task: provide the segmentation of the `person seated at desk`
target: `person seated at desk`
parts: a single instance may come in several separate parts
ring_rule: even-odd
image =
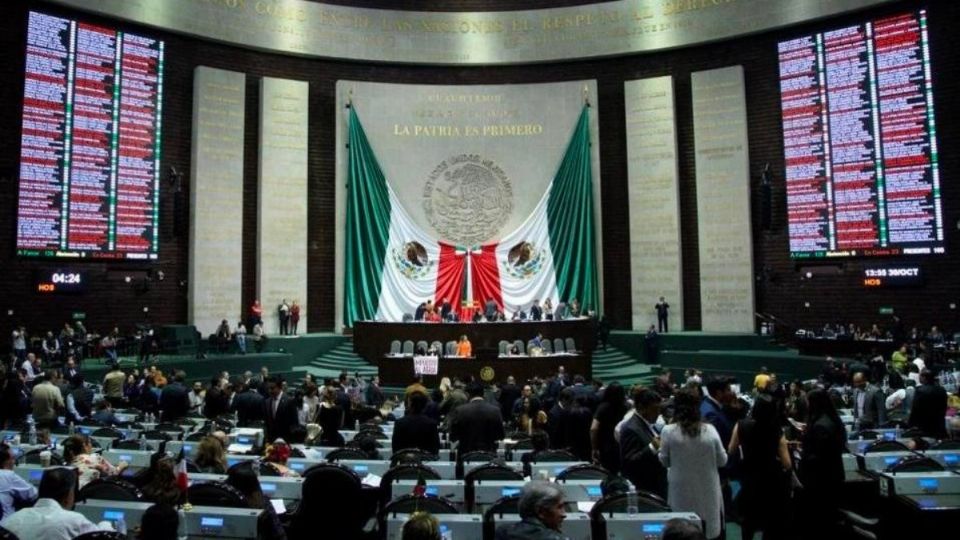
[[[472,318],[472,322],[477,323],[483,322],[486,321],[482,312],[478,310],[474,312]]]
[[[457,356],[462,357],[468,357],[472,356],[472,345],[466,335],[462,335],[457,345]]]
[[[441,538],[440,524],[436,517],[425,511],[417,511],[412,514],[403,526],[401,540],[437,540]]]
[[[271,444],[267,446],[265,450],[264,461],[273,465],[279,472],[281,477],[299,477],[298,473],[287,466],[287,462],[291,454],[291,447],[282,439],[277,439]]]
[[[226,483],[242,493],[250,508],[256,510],[262,510],[258,519],[257,530],[257,538],[264,540],[286,540],[286,533],[275,510],[268,498],[264,496],[256,470],[254,462],[250,460],[246,460],[239,463],[230,468],[227,475]]]
[[[521,354],[519,348],[515,343],[508,348],[507,353],[508,356],[520,356]]]
[[[150,481],[143,488],[143,496],[146,501],[174,506],[181,503],[184,494],[180,489],[177,482],[176,466],[173,459],[160,454],[154,456],[163,456],[152,460]]]
[[[177,512],[172,505],[159,503],[148,508],[144,513],[142,517],[137,538],[140,540],[174,540],[178,539],[179,519]]]
[[[527,319],[527,315],[524,311],[520,310],[516,310],[513,314],[511,318],[511,321],[516,322],[520,321],[524,321]]]
[[[202,439],[198,447],[195,462],[201,473],[210,474],[227,474],[227,467],[226,452],[224,446],[219,439],[211,436],[207,436]]]
[[[528,482],[522,489],[518,505],[520,522],[498,525],[495,536],[495,540],[526,540],[530,539],[547,540],[558,540],[562,538],[561,526],[566,516],[565,507],[566,503],[563,490],[556,484],[540,481]]]
[[[91,522],[81,514],[73,511],[76,497],[77,472],[69,467],[57,467],[44,470],[38,490],[39,498],[34,506],[20,510],[4,520],[2,526],[19,538],[45,540],[70,540],[86,533],[104,530]]]
[[[16,460],[10,447],[4,443],[0,443],[0,518],[13,515],[16,506],[24,506],[32,503],[37,497],[37,491],[34,486],[13,472]]]
[[[104,477],[119,475],[129,465],[122,460],[115,466],[98,454],[93,453],[93,448],[88,435],[71,435],[62,443],[64,463],[69,464],[77,468],[79,476],[79,488],[83,488],[91,481]]]

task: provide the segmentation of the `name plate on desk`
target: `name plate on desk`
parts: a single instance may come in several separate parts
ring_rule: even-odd
[[[416,356],[413,358],[414,364],[414,371],[415,375],[438,375],[439,358],[436,356]]]

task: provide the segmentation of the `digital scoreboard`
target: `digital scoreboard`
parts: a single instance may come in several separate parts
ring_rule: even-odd
[[[782,42],[778,49],[790,251],[793,258],[810,258],[938,254],[944,252],[944,232],[926,11],[922,10]]]
[[[27,35],[16,243],[19,256],[149,260],[157,258],[160,178],[160,147],[164,42],[70,19],[30,12]]]

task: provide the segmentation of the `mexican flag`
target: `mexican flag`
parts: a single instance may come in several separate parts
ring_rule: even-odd
[[[473,246],[455,245],[430,236],[410,218],[383,173],[353,106],[349,110],[349,141],[345,265],[344,324],[351,327],[358,320],[403,321],[406,314],[412,316],[421,303],[431,299],[439,306],[446,299],[463,318],[472,312],[470,306],[482,307],[492,299],[509,317],[518,310],[528,311],[533,301],[551,299],[553,305],[578,299],[583,310],[599,310],[596,259],[588,106],[584,106],[556,175],[535,208],[520,227],[495,242]]]

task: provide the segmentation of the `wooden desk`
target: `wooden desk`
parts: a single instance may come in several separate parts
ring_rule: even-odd
[[[428,387],[436,387],[442,377],[457,377],[462,379],[471,375],[485,382],[503,383],[512,374],[520,385],[536,376],[546,378],[555,374],[559,366],[564,366],[567,374],[574,375],[582,375],[589,380],[592,370],[592,361],[589,355],[575,354],[565,354],[534,357],[524,356],[502,357],[482,361],[476,358],[448,357],[439,359],[438,376],[424,375],[424,384]],[[386,355],[378,358],[376,362],[381,380],[381,384],[388,386],[407,386],[412,382],[414,375],[413,357],[398,357]]]
[[[377,363],[382,356],[390,352],[390,343],[395,340],[402,342],[407,340],[445,343],[449,341],[458,341],[463,334],[471,341],[474,354],[480,356],[479,351],[486,350],[496,351],[501,340],[513,341],[520,340],[525,344],[539,333],[548,339],[573,337],[578,353],[590,357],[594,346],[594,327],[592,319],[571,319],[560,321],[495,322],[475,323],[470,322],[450,323],[435,323],[413,322],[408,323],[356,322],[353,328],[353,341],[354,351],[371,363]]]

